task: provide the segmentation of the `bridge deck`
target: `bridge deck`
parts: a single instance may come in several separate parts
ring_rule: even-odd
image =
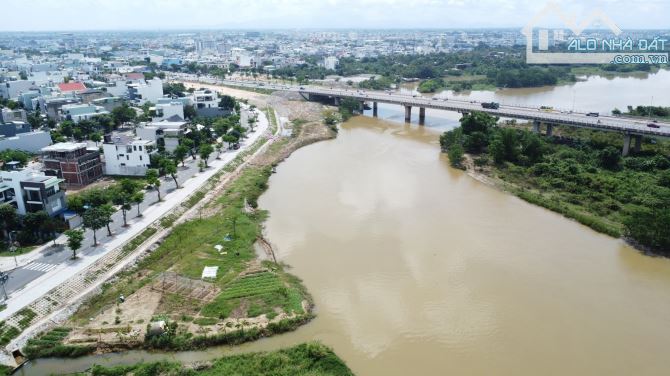
[[[352,98],[362,101],[385,103],[442,110],[461,112],[481,111],[500,117],[534,121],[552,124],[561,124],[633,135],[640,135],[660,137],[670,137],[670,124],[665,122],[655,123],[659,128],[648,127],[650,122],[644,119],[639,119],[611,116],[590,117],[583,113],[574,112],[548,111],[527,107],[500,105],[499,109],[484,109],[479,102],[473,102],[451,99],[426,98],[389,92],[331,89],[311,86],[304,87],[244,81],[222,80],[210,78],[200,80],[207,83],[261,89],[297,92],[303,94],[336,98]]]

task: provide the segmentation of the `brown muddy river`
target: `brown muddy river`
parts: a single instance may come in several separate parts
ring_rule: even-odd
[[[271,213],[265,232],[276,247],[278,258],[293,266],[292,272],[302,278],[315,299],[318,318],[298,331],[235,348],[222,347],[200,352],[153,354],[139,351],[69,360],[39,360],[26,366],[23,375],[82,370],[94,363],[115,364],[164,359],[194,361],[242,351],[269,350],[317,339],[332,347],[358,375],[670,375],[670,260],[644,256],[620,241],[597,233],[584,226],[485,185],[448,166],[447,158],[439,153],[438,130],[358,116],[343,126],[337,139],[308,146],[294,153],[271,178],[269,190],[261,197],[260,206]]]

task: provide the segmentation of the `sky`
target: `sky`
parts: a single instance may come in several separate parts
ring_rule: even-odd
[[[92,30],[163,30],[186,29],[340,29],[475,28],[522,27],[548,3],[543,0],[28,0],[0,0],[0,9],[5,16],[0,26],[0,31],[69,31]],[[578,19],[599,8],[623,29],[670,29],[670,0],[564,0],[555,2]],[[553,26],[549,20],[545,26]]]

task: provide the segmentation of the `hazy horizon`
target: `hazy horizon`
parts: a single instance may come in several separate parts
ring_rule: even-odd
[[[522,28],[536,14],[543,9],[548,2],[525,0],[329,0],[314,2],[303,0],[147,0],[140,2],[132,0],[36,0],[29,2],[14,0],[4,0],[2,6],[5,14],[23,14],[29,17],[7,17],[0,28],[0,32],[72,32],[127,31],[278,30],[371,30],[481,29]],[[661,30],[670,28],[667,16],[670,12],[670,2],[659,0],[565,0],[559,4],[579,21],[596,9],[600,9],[623,29]],[[554,20],[549,20],[546,26],[561,26]]]

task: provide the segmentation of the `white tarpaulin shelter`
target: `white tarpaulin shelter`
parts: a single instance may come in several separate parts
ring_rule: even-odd
[[[202,274],[202,279],[209,278],[216,278],[216,277],[218,270],[219,267],[217,266],[206,266],[208,267],[204,267]]]

